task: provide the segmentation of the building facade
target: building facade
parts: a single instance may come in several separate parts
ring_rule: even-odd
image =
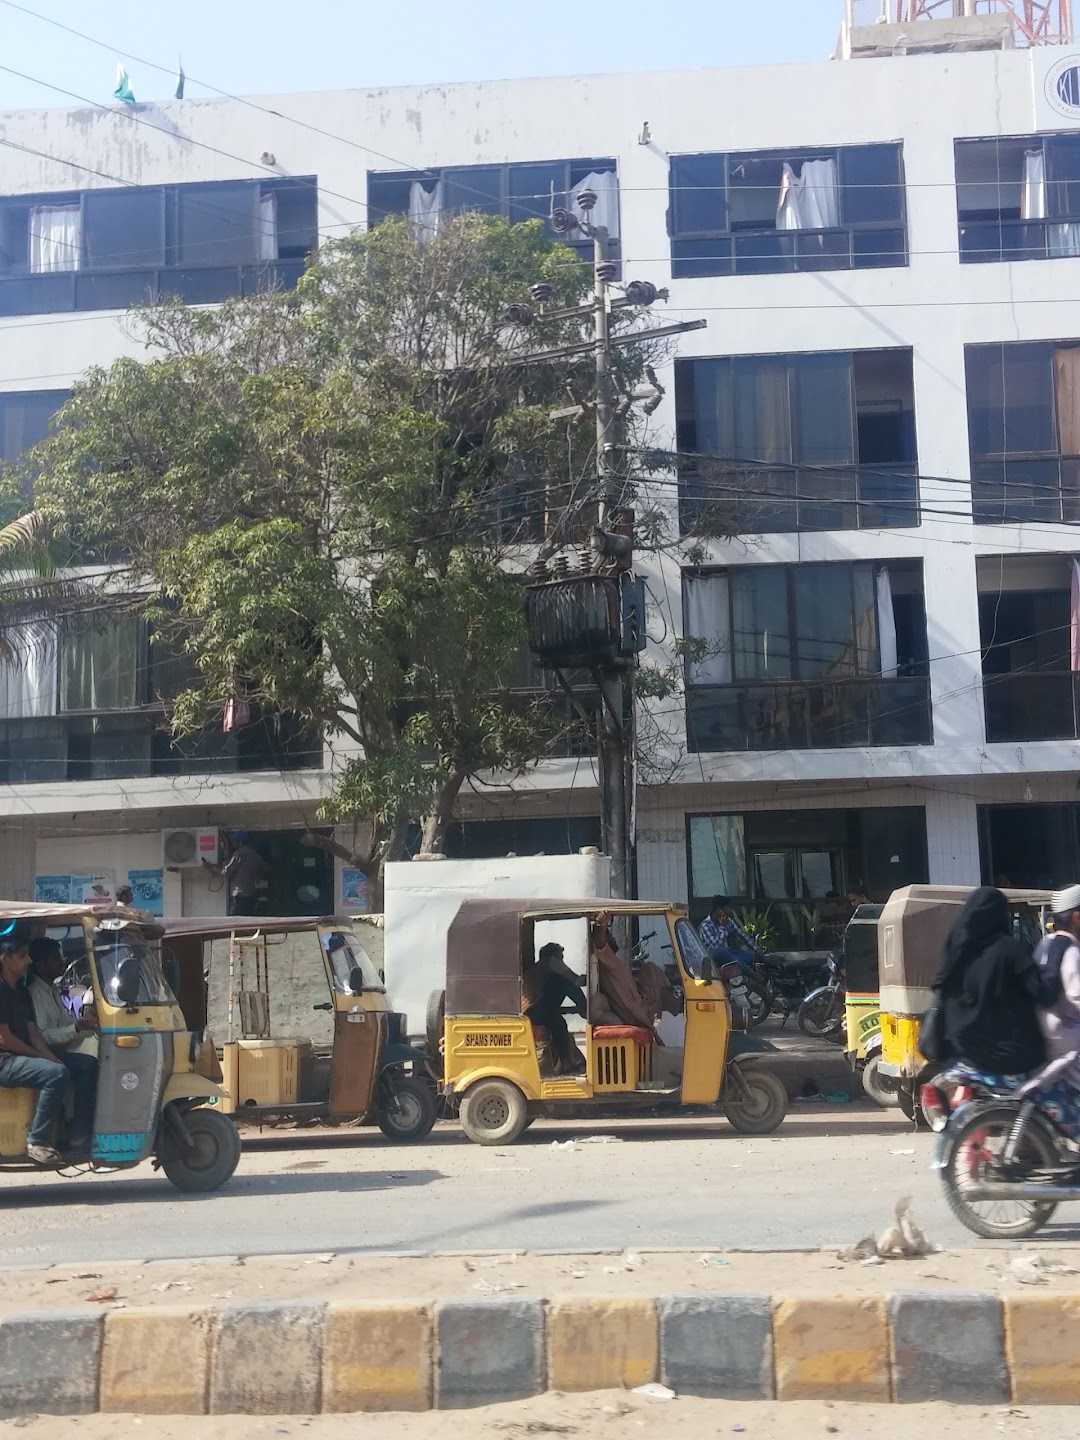
[[[683,459],[650,495],[689,536],[717,500],[735,517],[739,539],[638,557],[650,597],[648,665],[669,662],[680,635],[700,639],[679,694],[648,706],[636,812],[638,893],[689,898],[697,914],[715,892],[772,909],[780,938],[810,940],[829,901],[859,888],[878,898],[907,881],[1049,883],[1080,877],[1080,597],[1080,47],[880,55],[854,45],[851,58],[806,65],[496,83],[0,115],[5,191],[0,198],[0,450],[10,459],[36,440],[82,370],[137,351],[122,312],[151,291],[208,304],[266,281],[291,285],[317,240],[403,212],[424,225],[461,206],[541,219],[591,185],[618,240],[623,275],[669,289],[660,317],[709,323],[680,339],[651,434]],[[152,677],[168,663],[136,625],[41,659],[40,671],[0,681],[0,890],[26,897],[42,882],[161,870],[163,831],[240,825],[256,833],[272,865],[270,908],[333,908],[355,880],[300,840],[327,785],[332,753],[268,724],[175,747],[161,731]],[[568,851],[598,841],[596,774],[589,756],[576,755],[465,801],[452,853],[486,855]],[[170,911],[216,911],[225,899],[202,868],[163,866],[161,903]]]

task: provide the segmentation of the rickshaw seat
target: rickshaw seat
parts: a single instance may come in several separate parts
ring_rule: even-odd
[[[656,1038],[654,1032],[644,1027],[628,1026],[601,1026],[593,1027],[592,1034],[594,1041],[610,1041],[628,1040],[639,1046],[646,1047],[652,1044]]]

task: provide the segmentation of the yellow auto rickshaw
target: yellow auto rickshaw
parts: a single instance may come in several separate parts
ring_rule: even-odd
[[[917,1048],[921,1023],[933,999],[932,983],[940,965],[945,941],[961,909],[975,887],[909,885],[893,892],[877,921],[881,979],[880,1000],[882,1055],[879,1070],[883,1085],[896,1091],[901,1109],[912,1121],[921,1122],[920,1091],[941,1068],[925,1060]],[[1016,932],[1032,945],[1042,936],[1050,916],[1050,891],[1009,889],[1005,891]]]
[[[446,993],[432,997],[432,1038],[442,1052],[443,1094],[456,1106],[464,1132],[475,1144],[504,1145],[515,1141],[534,1118],[610,1108],[678,1108],[721,1104],[730,1123],[745,1134],[769,1134],[782,1123],[788,1104],[786,1087],[763,1066],[754,1040],[733,1034],[728,985],[738,965],[717,970],[684,909],[669,904],[630,901],[493,899],[463,901],[448,930]],[[674,995],[683,997],[684,1044],[661,1046],[655,1029],[592,1022],[601,1005],[597,959],[588,939],[598,918],[607,915],[625,926],[634,921],[671,960],[666,969]],[[582,1073],[557,1073],[550,1047],[527,1015],[523,979],[545,941],[556,939],[566,949],[569,968],[584,976],[588,1011],[583,1032],[585,1066]]]
[[[878,921],[883,907],[874,903],[857,906],[844,931],[840,948],[840,956],[845,982],[845,1023],[846,1041],[845,1058],[858,1075],[867,1096],[883,1107],[894,1106],[899,1102],[895,1087],[883,1085],[880,1073],[882,1046],[880,1007],[880,978],[878,954]]]
[[[60,942],[71,974],[85,993],[85,1007],[97,1019],[98,1061],[95,1119],[89,1160],[78,1165],[91,1171],[125,1169],[151,1159],[181,1191],[213,1191],[226,1183],[235,1171],[242,1149],[236,1127],[228,1117],[206,1103],[223,1097],[222,1086],[204,1074],[204,1035],[189,1028],[159,961],[160,923],[150,916],[122,906],[63,905],[0,902],[0,930],[5,940],[28,941],[36,935],[47,935]],[[39,1092],[28,1088],[0,1088],[0,1170],[42,1169],[26,1157],[26,1143]]]
[[[406,1043],[403,1016],[392,1012],[381,976],[345,916],[258,917],[195,917],[165,920],[164,949],[178,975],[178,992],[192,1026],[212,1022],[216,1034],[223,1034],[222,1063],[226,1096],[220,1104],[237,1120],[263,1124],[269,1120],[357,1120],[370,1116],[389,1139],[402,1143],[423,1140],[436,1122],[437,1102],[425,1052]]]

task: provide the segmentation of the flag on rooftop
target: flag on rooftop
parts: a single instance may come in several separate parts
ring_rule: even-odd
[[[174,95],[176,100],[182,100],[184,96],[186,77],[183,67],[182,58],[178,58],[178,66],[176,83]]]
[[[119,61],[117,67],[117,84],[113,93],[116,99],[127,105],[133,105],[137,103],[132,90],[127,70]]]

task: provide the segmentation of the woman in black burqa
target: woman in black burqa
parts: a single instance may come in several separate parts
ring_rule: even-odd
[[[1041,992],[1040,976],[1029,948],[1014,936],[1006,897],[997,888],[980,887],[967,900],[946,941],[944,957],[934,984],[943,1004],[945,1037],[950,1057],[999,1075],[1020,1075],[1031,1071],[1045,1063],[1045,1044],[1037,1013]]]

